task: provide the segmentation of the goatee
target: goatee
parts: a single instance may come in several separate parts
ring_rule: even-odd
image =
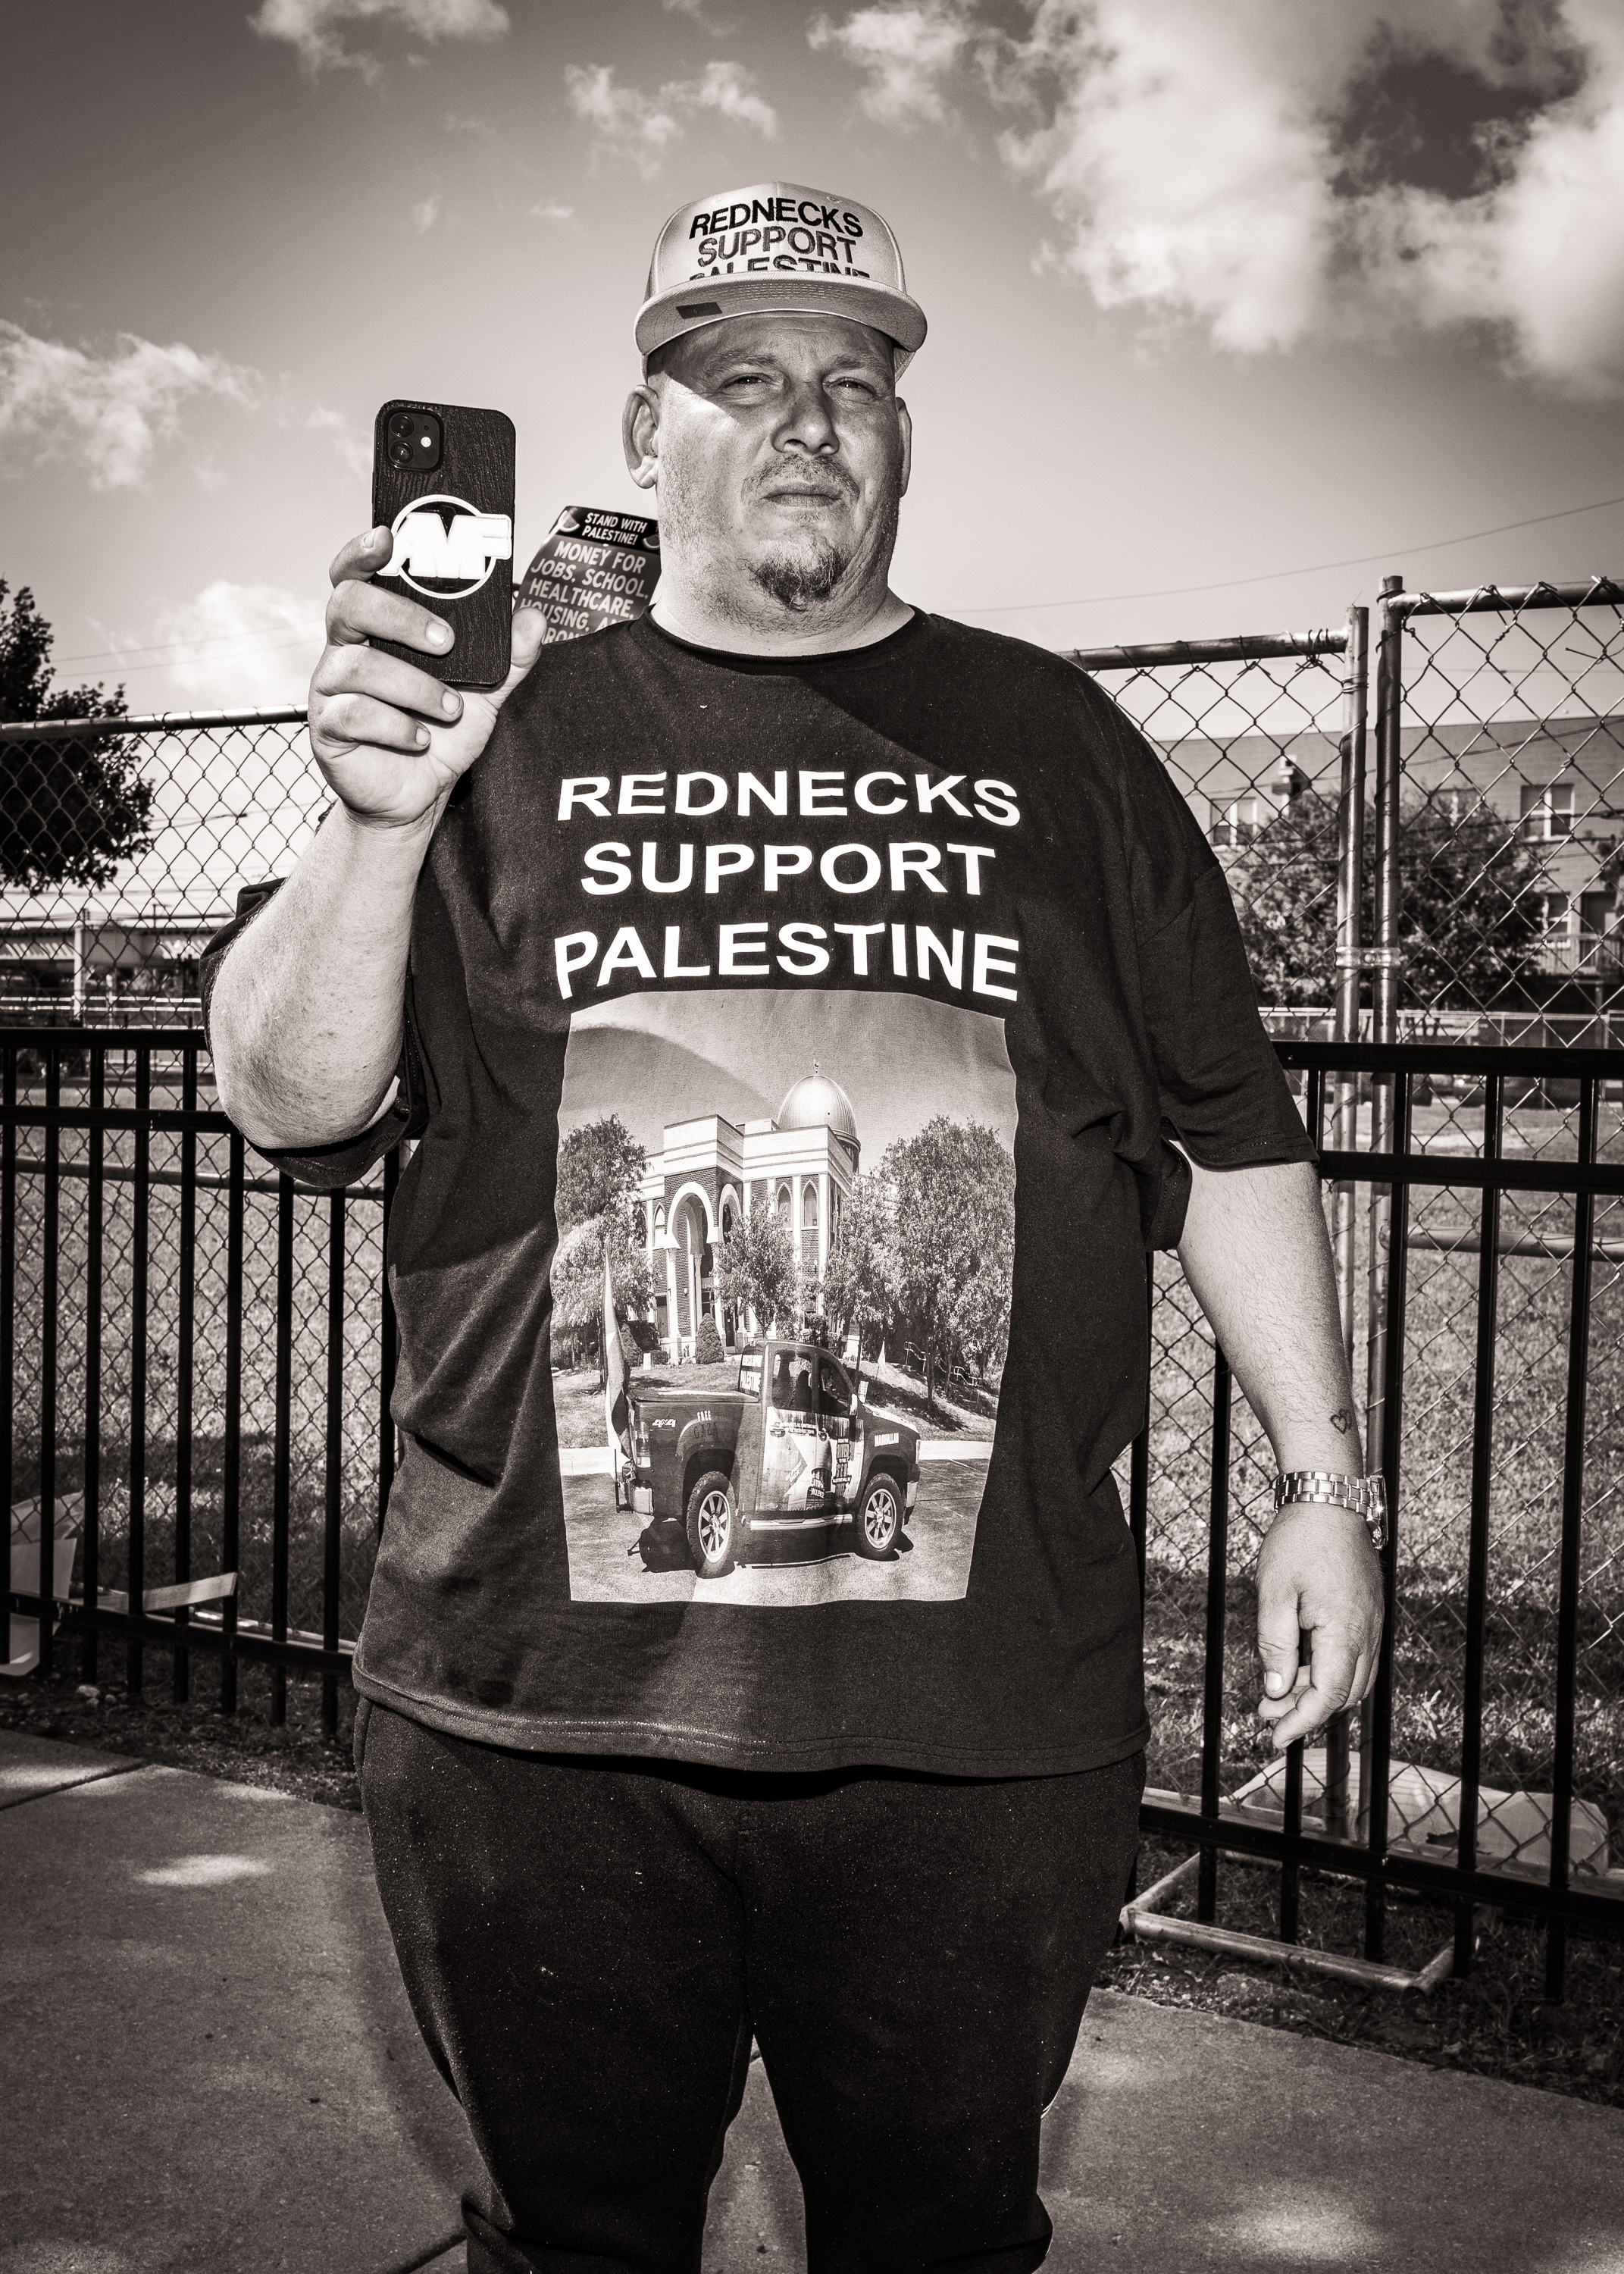
[[[852,560],[852,552],[840,550],[825,537],[816,536],[793,552],[770,554],[753,565],[752,573],[758,584],[787,609],[799,614],[827,599],[843,577]]]

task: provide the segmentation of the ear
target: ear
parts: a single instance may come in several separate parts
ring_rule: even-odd
[[[911,416],[905,402],[898,396],[896,407],[901,448],[901,463],[899,471],[898,497],[906,495],[911,474],[912,431]]]
[[[645,490],[658,486],[659,405],[657,392],[645,383],[634,388],[627,399],[622,419],[622,440],[626,463],[633,482]]]

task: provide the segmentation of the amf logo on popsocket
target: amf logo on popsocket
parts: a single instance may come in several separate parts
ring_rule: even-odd
[[[429,598],[460,599],[476,592],[486,583],[497,561],[513,558],[512,521],[508,516],[480,512],[461,498],[434,493],[413,501],[398,513],[393,524],[394,549],[380,575],[398,577]]]

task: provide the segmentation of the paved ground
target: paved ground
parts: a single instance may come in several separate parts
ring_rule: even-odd
[[[473,2174],[461,2116],[422,2052],[395,1974],[358,1818],[347,1812],[33,1738],[0,1736],[0,2274],[402,2274],[413,2266],[459,2274],[455,2199]],[[1046,2122],[1044,2193],[1056,2226],[1056,2274],[1291,2273],[1300,2269],[1426,2270],[1433,2274],[1624,2274],[1624,2115],[1586,2104],[1102,1992],[1091,2004],[1068,2082]],[[712,2200],[703,2274],[803,2266],[797,2190],[758,2066]]]

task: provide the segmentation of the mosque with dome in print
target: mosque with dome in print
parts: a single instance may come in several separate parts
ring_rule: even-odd
[[[723,1339],[730,1346],[754,1331],[756,1321],[725,1312],[714,1299],[715,1251],[729,1231],[763,1207],[779,1215],[796,1233],[803,1274],[822,1276],[860,1167],[861,1143],[852,1103],[842,1088],[814,1065],[813,1073],[793,1084],[773,1118],[735,1124],[720,1116],[706,1116],[665,1126],[662,1151],[649,1157],[636,1193],[643,1210],[658,1329],[673,1354],[691,1359],[699,1322],[713,1312]]]

